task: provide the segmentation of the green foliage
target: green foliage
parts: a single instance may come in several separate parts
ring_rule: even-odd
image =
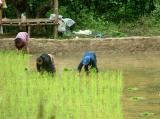
[[[122,23],[118,25],[118,31],[125,33],[127,33],[127,36],[159,36],[160,32],[160,28],[159,30],[160,25],[160,21],[156,20],[155,17],[151,16],[144,16],[140,18],[137,21],[129,22]]]
[[[16,13],[14,9],[14,6],[10,4],[9,4],[7,9],[4,10],[4,14],[5,13],[3,17],[10,18],[16,18]],[[11,11],[12,11],[12,12],[11,13]]]
[[[152,12],[154,10],[158,8],[159,6],[159,1],[157,0],[133,0],[135,1],[129,0],[112,0],[108,1],[104,0],[66,0],[62,1],[59,1],[59,6],[60,10],[59,11],[63,16],[70,17],[76,19],[81,19],[81,15],[82,15],[85,13],[87,16],[88,11],[92,13],[97,18],[103,16],[104,16],[107,21],[114,21],[119,22],[122,20],[132,20],[139,17]],[[29,10],[27,11],[28,10],[24,11],[30,13],[28,12],[32,11],[32,17],[35,17],[38,11],[36,11],[38,7],[49,5],[51,8],[52,2],[49,0],[38,0],[40,1],[34,0],[27,0],[27,2],[26,2],[22,0],[17,0],[19,1],[11,2],[7,2],[9,6],[15,7],[16,8],[22,12],[18,6],[19,3],[27,4],[24,6],[27,6]]]
[[[159,0],[108,0],[110,1],[102,0],[65,0],[63,1],[59,1],[59,14],[64,15],[62,16],[71,18],[76,21],[76,24],[74,30],[84,30],[89,29],[96,32],[105,32],[108,36],[115,37],[120,37],[128,35],[155,35],[159,34],[159,30],[158,30],[160,18],[160,4]],[[27,1],[21,0],[16,0],[18,1],[13,1],[7,2],[8,4],[8,8],[4,11],[6,11],[6,16],[10,18],[13,18],[20,17],[20,14],[24,12],[27,14],[27,17],[33,17],[31,18],[40,17],[49,17],[53,10],[52,9],[53,5],[52,4],[53,1],[47,0],[25,0]],[[141,25],[141,23],[136,22],[146,17],[147,15],[147,20],[143,21],[147,24]],[[114,29],[110,30],[110,23],[111,25],[115,24],[117,28],[113,30]],[[45,28],[46,32],[45,34],[50,35],[51,28],[47,29],[46,30]],[[127,27],[131,27],[134,29],[129,29],[124,26],[127,25]],[[39,32],[36,28],[35,32]],[[71,36],[67,35],[67,38]],[[151,26],[151,29],[148,28]]]
[[[0,115],[0,119],[16,119],[20,118],[27,119],[50,119],[54,117],[60,119],[72,119],[82,119],[80,118],[89,119],[98,119],[96,118],[105,119],[123,119],[121,100],[122,90],[122,73],[118,71],[107,72],[96,75],[95,74],[88,76],[84,75],[78,76],[76,72],[72,71],[68,71],[68,67],[62,74],[56,74],[53,78],[47,74],[41,75],[35,71],[31,71],[28,67],[29,56],[27,55],[17,54],[13,52],[0,52],[0,57],[3,62],[0,62],[0,67],[4,69],[0,71],[0,108],[1,106]],[[28,68],[28,70],[25,69]]]
[[[152,11],[152,14],[157,21],[160,21],[160,5],[157,5],[154,11]]]
[[[94,13],[87,10],[88,9],[85,9],[81,10],[79,15],[80,15],[78,19],[76,21],[77,23],[77,27],[75,28],[80,29],[86,30],[84,29],[89,29],[97,31],[106,31],[107,27],[107,22],[106,22],[104,17],[103,16],[99,17],[94,14]]]
[[[125,33],[117,31],[110,31],[109,34],[110,37],[125,37],[127,35]]]

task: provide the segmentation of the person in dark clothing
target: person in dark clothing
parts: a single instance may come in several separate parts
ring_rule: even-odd
[[[85,71],[88,75],[89,71],[89,67],[91,67],[91,69],[95,68],[98,73],[97,63],[96,56],[96,54],[94,52],[90,51],[88,52],[86,52],[83,57],[79,65],[78,66],[78,70],[80,73],[83,66],[84,66]]]
[[[54,74],[56,71],[55,66],[53,60],[53,56],[50,54],[43,54],[37,58],[36,64],[38,72],[42,72],[40,73],[46,72]]]

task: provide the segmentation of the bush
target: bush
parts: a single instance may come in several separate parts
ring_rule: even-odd
[[[76,29],[83,29],[81,30],[89,29],[93,31],[106,31],[107,29],[107,23],[108,23],[103,16],[99,17],[94,14],[94,13],[89,11],[86,9],[82,10],[81,10],[79,15],[78,18],[79,19],[75,19],[76,23]]]
[[[154,11],[152,11],[152,14],[155,19],[156,20],[160,21],[160,5],[157,5]]]

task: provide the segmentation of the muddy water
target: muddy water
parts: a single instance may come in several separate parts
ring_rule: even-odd
[[[110,56],[97,56],[98,62],[98,66],[100,71],[113,70],[119,70],[123,71],[124,79],[124,89],[122,98],[123,110],[125,119],[147,119],[145,118],[152,119],[160,119],[160,55],[154,55],[150,54],[152,55],[142,55],[118,56],[114,55]],[[57,70],[61,71],[64,67],[67,67],[76,68],[79,63],[81,56],[72,57],[70,56],[66,56],[64,57],[60,56],[56,56],[55,58],[55,62]],[[141,99],[139,100],[134,100],[130,99],[133,97],[138,97]],[[128,90],[131,88],[135,88],[138,90]],[[34,66],[34,62],[32,62]],[[35,55],[34,58],[32,59],[35,59]],[[146,113],[146,115],[143,114]]]

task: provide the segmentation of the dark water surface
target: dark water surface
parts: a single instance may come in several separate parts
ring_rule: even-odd
[[[113,70],[119,70],[123,71],[124,88],[123,92],[122,101],[123,107],[123,111],[125,119],[160,119],[160,55],[155,55],[151,54],[149,55],[120,55],[110,55],[106,56],[98,55],[97,57],[98,63],[98,67],[100,71]],[[81,59],[81,56],[68,56],[62,57],[64,56],[57,56],[59,57],[55,57],[55,62],[57,70],[61,71],[66,67],[74,68],[76,69]],[[35,66],[35,58],[34,56],[34,60],[32,65]]]

